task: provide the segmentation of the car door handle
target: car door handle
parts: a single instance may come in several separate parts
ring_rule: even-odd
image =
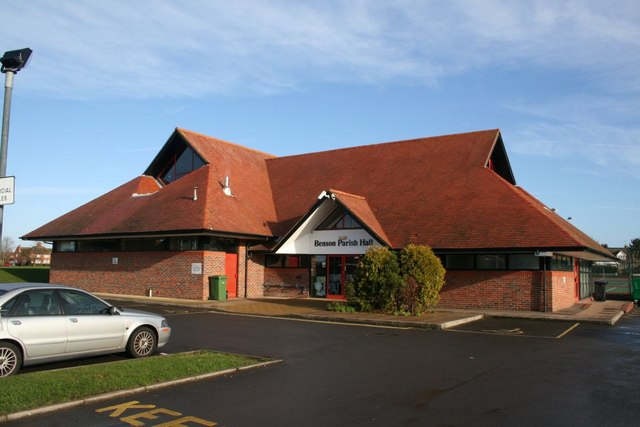
[[[22,324],[21,321],[17,320],[12,320],[11,323],[15,325],[20,325]]]
[[[69,320],[73,323],[78,323],[78,319],[76,318],[70,318]]]

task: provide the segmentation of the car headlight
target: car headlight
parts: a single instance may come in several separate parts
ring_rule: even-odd
[[[161,327],[164,328],[165,328],[169,327],[168,322],[166,319],[163,319],[161,323]]]

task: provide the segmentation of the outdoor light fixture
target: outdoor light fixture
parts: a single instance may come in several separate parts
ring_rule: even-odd
[[[0,179],[6,178],[8,140],[10,115],[11,101],[13,85],[13,78],[16,73],[26,66],[33,51],[29,48],[22,49],[5,52],[0,61],[2,66],[0,71],[5,74],[5,87],[0,146]],[[3,215],[4,213],[4,202],[0,201],[0,242],[2,242]],[[11,189],[12,194],[14,189]]]
[[[26,66],[32,52],[31,48],[26,48],[24,49],[9,51],[5,52],[3,56],[0,60],[2,64],[1,72],[5,73],[8,71],[16,73]]]

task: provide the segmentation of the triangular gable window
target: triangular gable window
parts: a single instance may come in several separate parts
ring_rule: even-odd
[[[490,157],[487,162],[486,167],[493,171],[509,182],[515,185],[515,180],[505,148],[501,138],[499,138],[491,153]]]
[[[182,138],[174,138],[167,143],[163,149],[154,160],[145,173],[145,174],[153,176],[166,184],[170,183],[207,164]]]
[[[352,229],[361,229],[362,227],[353,217],[353,216],[343,209],[337,208],[332,211],[328,216],[315,230],[329,230]]]
[[[159,177],[165,184],[170,183],[195,170],[199,168],[205,164],[201,157],[193,151],[190,147],[186,147],[182,153],[178,154],[176,153],[169,161],[164,170]]]

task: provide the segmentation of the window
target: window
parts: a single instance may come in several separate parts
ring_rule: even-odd
[[[187,146],[183,150],[181,153],[177,153],[171,157],[163,172],[160,174],[159,178],[166,184],[170,183],[195,170],[199,168],[205,164],[202,158],[196,154],[194,150]]]
[[[11,316],[44,316],[59,315],[61,312],[53,290],[49,289],[43,290],[25,291],[17,297]]]
[[[362,228],[360,224],[347,212],[341,208],[336,208],[332,213],[328,215],[326,219],[315,229],[322,230],[329,230],[352,229],[358,229]]]
[[[55,244],[55,251],[60,252],[75,252],[76,250],[76,242],[74,241],[57,241]]]
[[[589,297],[592,293],[594,289],[592,283],[592,262],[584,260],[579,260],[578,265],[579,270],[580,290],[580,297],[581,299]]]
[[[70,315],[90,315],[107,314],[108,312],[109,306],[103,302],[83,292],[71,290],[58,290],[63,303],[65,314]]]
[[[180,251],[198,250],[198,237],[190,237],[188,238],[181,238],[171,239],[170,244],[170,249]]]
[[[0,308],[0,317],[6,317],[12,309],[16,304],[18,297],[14,297],[6,303],[1,307]]]
[[[109,239],[111,240],[79,240],[77,243],[77,252],[110,252],[117,251],[119,248],[118,241]]]
[[[506,268],[506,256],[503,254],[484,254],[476,256],[476,263],[477,269],[482,270],[501,270]]]
[[[277,255],[269,254],[265,256],[265,268],[310,268],[310,258],[306,256],[292,255]]]
[[[470,254],[450,254],[446,256],[446,268],[454,270],[466,270],[474,268],[474,255]]]
[[[168,250],[169,246],[169,238],[150,238],[148,239],[144,239],[143,246],[143,251],[159,251]]]
[[[440,256],[444,259],[443,266],[449,270],[503,270],[507,268],[511,270],[538,270],[541,268],[540,259],[532,254],[448,254]]]
[[[573,262],[572,258],[568,256],[558,255],[554,255],[551,260],[550,270],[555,271],[573,271]]]
[[[508,260],[509,258],[509,270],[536,270],[540,269],[540,262],[539,257],[532,254],[510,254]]]
[[[174,251],[187,251],[196,250],[217,251],[229,253],[238,253],[238,244],[236,239],[222,237],[194,236],[192,237],[161,237],[113,239],[79,240],[81,241],[59,241],[54,244],[54,251],[59,252],[118,252],[165,251],[169,250]]]
[[[143,239],[123,239],[121,240],[121,244],[120,246],[122,251],[142,251],[143,247]]]

